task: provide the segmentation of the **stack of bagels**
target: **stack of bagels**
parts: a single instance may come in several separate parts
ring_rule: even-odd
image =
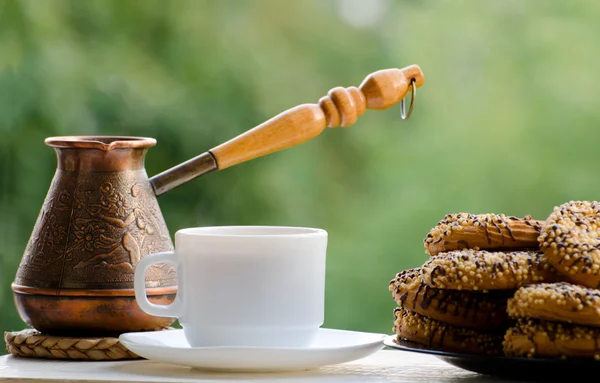
[[[529,216],[520,218],[498,214],[472,214],[464,213],[447,215],[430,230],[423,242],[428,258],[422,266],[400,272],[390,281],[389,288],[397,305],[395,309],[393,330],[399,339],[421,344],[436,349],[467,353],[524,357],[564,357],[600,358],[600,289],[600,220],[600,202],[572,201],[555,208],[545,221],[536,220]]]

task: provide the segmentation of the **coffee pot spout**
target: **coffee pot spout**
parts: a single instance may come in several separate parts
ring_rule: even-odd
[[[156,195],[161,195],[195,178],[213,171],[227,168],[249,160],[297,145],[318,136],[325,128],[346,127],[353,125],[362,114],[368,109],[383,110],[395,105],[406,97],[410,91],[414,91],[424,83],[424,74],[416,64],[400,69],[395,68],[380,70],[367,76],[359,87],[336,87],[330,90],[327,95],[321,98],[317,104],[303,104],[287,110],[238,136],[200,155],[150,178],[150,182]]]

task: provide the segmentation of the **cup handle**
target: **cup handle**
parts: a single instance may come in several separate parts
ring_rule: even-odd
[[[169,263],[177,267],[178,262],[173,251],[151,254],[141,258],[135,269],[134,278],[134,289],[136,300],[140,308],[145,312],[153,316],[170,317],[179,318],[182,314],[182,302],[179,291],[174,301],[168,305],[159,305],[151,303],[148,299],[146,293],[146,285],[145,278],[147,269],[154,264],[159,263]]]

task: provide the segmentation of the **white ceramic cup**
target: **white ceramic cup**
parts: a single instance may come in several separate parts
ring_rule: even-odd
[[[175,251],[147,255],[142,258],[135,269],[134,285],[136,300],[141,309],[151,315],[177,318],[182,326],[188,343],[193,347],[230,346],[306,347],[311,344],[324,320],[325,268],[328,233],[321,229],[293,227],[261,226],[218,226],[212,227],[187,228],[175,232]],[[170,263],[177,269],[178,291],[175,300],[170,305],[158,305],[148,302],[145,290],[145,273],[150,266],[157,263]]]

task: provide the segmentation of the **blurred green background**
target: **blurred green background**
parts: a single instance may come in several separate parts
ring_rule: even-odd
[[[45,137],[57,135],[130,135],[155,137],[159,143],[148,152],[146,164],[150,176],[209,149],[298,104],[317,101],[333,87],[359,85],[366,75],[379,69],[419,64],[425,75],[425,85],[419,89],[413,117],[403,122],[396,107],[383,111],[367,111],[352,128],[330,129],[308,143],[199,178],[158,199],[171,234],[183,227],[238,224],[312,226],[329,231],[325,327],[391,333],[393,303],[387,282],[400,270],[421,265],[426,258],[421,239],[447,212],[501,213],[545,219],[554,206],[570,200],[599,198],[598,164],[600,79],[600,3],[592,1],[357,1],[349,0],[313,1],[48,1],[0,1],[0,331],[25,328],[14,308],[10,286],[56,167],[55,153],[43,143]]]

